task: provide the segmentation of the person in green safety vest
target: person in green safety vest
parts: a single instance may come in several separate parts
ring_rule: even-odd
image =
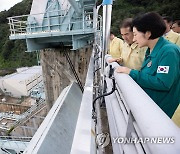
[[[116,68],[116,72],[121,73],[125,73],[130,75],[154,101],[171,119],[180,101],[180,48],[176,45],[168,41],[162,37],[166,29],[165,23],[160,15],[154,12],[150,12],[137,17],[133,21],[133,26],[134,40],[138,45],[139,47],[143,47],[148,46],[145,57],[144,61],[140,70],[135,70],[125,67],[120,66]]]

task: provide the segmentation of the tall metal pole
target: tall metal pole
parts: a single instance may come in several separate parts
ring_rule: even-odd
[[[102,97],[106,93],[105,78],[104,74],[105,66],[105,55],[107,54],[109,46],[110,32],[111,18],[112,4],[112,0],[103,0],[102,7],[103,5],[103,37],[102,41],[101,64],[101,86],[103,87],[100,87],[101,95]],[[98,145],[102,145],[100,141],[98,144],[98,138],[101,138],[101,136],[105,136],[105,140],[108,141],[109,139],[109,135],[110,129],[109,131],[108,123],[107,118],[108,120],[106,108],[102,107],[102,106],[106,105],[103,103],[105,103],[104,98],[101,99],[97,101],[99,102],[95,104],[97,120],[96,128],[97,140]],[[113,152],[111,144],[106,145],[108,146],[102,146],[102,147],[97,149],[97,153],[102,154],[106,153],[110,154],[114,153]],[[98,98],[97,96],[96,100]],[[94,100],[95,102],[95,99]],[[94,109],[94,106],[93,107]]]
[[[103,8],[103,41],[102,45],[103,43],[102,52],[102,62],[101,67],[102,75],[104,74],[105,64],[105,59],[104,59],[106,54],[107,54],[109,49],[110,33],[111,20],[112,8],[113,0],[103,0],[103,4],[102,2]],[[104,87],[104,75],[102,78],[103,85]]]
[[[103,0],[103,4],[102,2],[103,8],[103,50],[106,55],[107,52],[109,47],[110,31],[111,21],[112,5],[112,0]]]

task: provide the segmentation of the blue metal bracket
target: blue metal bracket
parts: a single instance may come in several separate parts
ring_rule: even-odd
[[[103,5],[112,5],[113,4],[113,0],[103,0],[102,6]]]
[[[71,0],[44,0],[42,4],[37,3],[38,0],[33,0],[33,4],[32,6],[30,15],[26,15],[13,17],[8,18],[9,22],[11,35],[10,36],[10,40],[21,39],[26,39],[27,47],[29,52],[38,50],[43,49],[48,47],[49,48],[57,46],[58,43],[62,43],[66,46],[72,46],[72,49],[75,50],[89,44],[94,40],[95,26],[94,14],[93,10],[95,5],[95,0],[84,0],[82,4],[81,1]],[[101,21],[99,21],[98,31],[101,31]],[[35,6],[39,5],[38,10]]]

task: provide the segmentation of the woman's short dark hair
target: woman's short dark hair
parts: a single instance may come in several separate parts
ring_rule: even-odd
[[[149,13],[144,14],[137,17],[133,20],[133,27],[134,27],[139,31],[145,33],[148,31],[152,32],[151,33],[151,35],[149,39],[155,39],[163,35],[166,29],[166,26],[161,16],[157,13],[153,12],[149,12]]]

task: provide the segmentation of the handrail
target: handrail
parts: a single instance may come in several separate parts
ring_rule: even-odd
[[[44,22],[48,22],[45,24],[40,25],[37,23],[32,23],[28,21],[29,16],[30,17],[37,16],[44,14],[48,14],[52,12],[53,11],[31,15],[24,15],[20,16],[8,17],[11,35],[15,35],[20,34],[28,35],[34,33],[38,33],[46,31],[46,32],[50,32],[51,30],[57,30],[61,31],[61,28],[59,27],[66,25],[68,26],[66,31],[74,31],[74,29],[71,29],[71,25],[75,24],[78,25],[82,25],[76,29],[75,30],[81,29],[85,30],[86,29],[93,29],[93,19],[85,18],[86,19],[80,18],[76,21],[70,20],[62,22],[64,17],[66,17],[70,18],[69,14],[68,14],[63,10],[58,10],[53,12],[65,12],[60,14],[56,16],[47,16],[47,18],[44,18]],[[98,24],[97,30],[101,32],[102,26],[101,24],[102,20],[99,16],[98,19]],[[59,18],[61,22],[57,23],[50,24],[49,20],[56,20],[56,18],[58,22]],[[93,12],[89,12],[84,14],[86,16],[90,15],[89,16],[93,14]],[[52,29],[51,27],[55,27],[55,29],[54,28]],[[36,22],[35,19],[34,22]]]
[[[180,130],[173,122],[159,107],[142,89],[133,79],[126,74],[118,73],[115,72],[114,75],[118,88],[118,92],[122,98],[122,100],[118,100],[115,94],[110,97],[111,101],[114,99],[119,101],[119,104],[127,104],[123,108],[119,106],[118,110],[123,111],[127,107],[126,113],[121,112],[122,116],[125,120],[120,120],[121,119],[117,112],[117,108],[113,111],[115,119],[119,119],[119,121],[114,120],[118,123],[116,124],[121,123],[121,128],[117,128],[118,132],[116,137],[132,137],[135,132],[138,137],[149,138],[146,140],[150,140],[147,144],[143,144],[142,148],[146,151],[155,154],[157,153],[160,154],[170,153],[177,154],[180,152]],[[154,138],[160,142],[158,143],[151,143],[151,139]],[[110,64],[114,67],[120,66],[114,62]],[[164,141],[169,138],[172,142],[168,144]],[[105,56],[106,61],[112,57],[107,55]],[[108,101],[107,103],[111,103],[112,109],[115,104]],[[131,125],[128,124],[131,120]],[[124,131],[123,128],[123,122],[124,124]],[[123,129],[124,133],[121,133]],[[124,150],[122,144],[122,149]],[[161,142],[165,142],[164,144]],[[108,106],[107,109],[108,111]]]
[[[0,136],[0,140],[4,140],[13,141],[24,141],[28,142],[33,138],[31,137],[25,137],[11,136]]]
[[[41,12],[43,13],[32,14],[26,15],[22,15],[10,17],[7,17],[7,19],[19,18],[23,17],[34,16],[44,14],[46,14],[47,12]],[[49,13],[60,12],[66,11],[65,12],[68,10],[54,10],[52,11],[48,11],[48,14]]]
[[[14,153],[19,153],[25,150],[29,144],[29,141],[17,140],[12,140],[6,139],[8,140],[0,140],[0,146],[1,150],[6,151],[6,153],[8,152],[9,154]]]

